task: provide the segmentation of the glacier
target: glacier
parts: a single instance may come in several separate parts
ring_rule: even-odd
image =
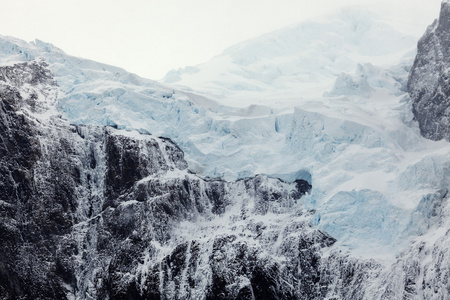
[[[44,63],[53,76],[58,87],[38,92],[38,99],[54,99],[48,103],[43,102],[42,123],[59,115],[77,126],[80,135],[99,134],[89,126],[107,125],[132,138],[143,135],[169,137],[184,153],[188,169],[164,173],[164,180],[174,183],[179,176],[196,177],[188,172],[200,174],[199,180],[237,180],[238,188],[257,174],[256,180],[270,181],[280,177],[287,188],[271,182],[275,189],[289,188],[297,180],[306,180],[313,188],[302,197],[294,213],[289,215],[285,207],[272,207],[272,211],[256,214],[250,223],[241,214],[243,197],[236,195],[243,189],[230,187],[232,203],[221,217],[204,216],[180,221],[170,246],[183,245],[174,249],[155,242],[145,262],[140,262],[139,274],[150,274],[152,256],[164,257],[173,251],[183,256],[208,255],[196,249],[213,249],[231,253],[229,257],[216,259],[230,265],[238,252],[235,242],[219,236],[248,230],[251,237],[258,236],[263,225],[272,229],[259,243],[269,243],[273,256],[289,253],[289,245],[273,239],[272,232],[285,232],[287,237],[298,229],[288,226],[306,227],[312,243],[324,246],[323,274],[329,272],[329,294],[339,298],[397,299],[405,289],[412,296],[444,299],[448,292],[440,283],[448,278],[449,270],[438,266],[449,262],[448,243],[448,196],[450,169],[450,145],[446,140],[432,141],[421,136],[419,125],[414,118],[412,101],[408,93],[408,76],[416,55],[414,38],[396,31],[370,12],[352,9],[325,19],[307,22],[236,45],[205,64],[169,72],[163,83],[145,79],[119,68],[71,56],[50,44],[39,41],[29,43],[10,37],[0,37],[0,64],[5,67],[33,61]],[[362,295],[346,289],[346,282],[334,282],[332,270],[366,279],[360,283]],[[118,211],[140,211],[139,204],[133,199],[121,202]],[[32,88],[20,82],[23,99],[33,96]],[[141,178],[135,194],[144,186],[150,190],[151,178]],[[87,234],[89,221],[78,226],[80,235]],[[248,286],[247,278],[236,276],[236,285]],[[94,277],[83,288],[87,291],[94,291]],[[216,230],[218,239],[201,239]],[[322,241],[319,233],[307,226],[313,226],[326,234]],[[230,220],[238,220],[235,227],[223,226]],[[188,235],[202,245],[186,242]],[[175,284],[169,281],[165,287],[169,292]],[[88,216],[89,206],[86,202],[83,214]],[[450,4],[445,0],[442,7],[447,9]],[[324,35],[330,46],[323,44]],[[196,277],[203,270],[195,269]],[[442,13],[441,19],[450,17]]]

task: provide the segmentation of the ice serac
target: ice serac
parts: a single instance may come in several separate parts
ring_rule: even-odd
[[[416,120],[418,121],[422,135],[427,138],[434,140],[446,139],[450,141],[450,3],[447,1],[442,1],[439,19],[435,20],[428,28],[418,43],[418,51],[410,75],[408,83],[408,90],[413,102],[413,112]]]

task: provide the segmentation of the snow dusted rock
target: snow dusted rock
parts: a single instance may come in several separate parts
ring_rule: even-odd
[[[73,222],[73,214],[77,206],[76,195],[76,188],[80,180],[80,171],[76,163],[60,163],[59,160],[71,162],[71,149],[67,147],[67,136],[57,135],[51,138],[57,148],[52,149],[51,160],[48,159],[47,145],[41,138],[47,136],[52,124],[41,124],[39,119],[33,116],[36,107],[45,105],[45,100],[50,100],[56,88],[49,72],[38,63],[26,63],[11,67],[1,68],[0,95],[0,136],[2,142],[0,146],[0,205],[1,225],[0,295],[5,299],[16,299],[23,296],[29,298],[64,298],[66,294],[61,284],[62,278],[70,284],[74,279],[70,264],[66,264],[60,255],[64,252],[69,253],[76,251],[76,246],[72,240],[64,238],[70,233]],[[44,93],[48,93],[49,99],[44,98]]]
[[[30,298],[51,299],[121,299],[125,298],[176,299],[190,298],[231,299],[252,299],[253,295],[265,298],[298,298],[303,292],[315,296],[319,274],[320,249],[334,244],[334,239],[312,227],[309,223],[313,213],[303,208],[301,197],[312,188],[306,181],[300,180],[290,183],[262,176],[231,182],[203,179],[189,172],[181,150],[168,139],[105,127],[70,125],[52,111],[58,89],[44,63],[30,62],[2,68],[0,124],[1,128],[0,189],[1,236],[0,293],[3,299]],[[298,275],[295,266],[301,264],[306,271]],[[283,277],[290,277],[289,285]]]
[[[431,24],[425,33],[418,43],[418,52],[408,82],[408,90],[413,102],[413,111],[415,118],[419,123],[421,133],[425,137],[433,140],[450,139],[450,41],[450,2],[442,1],[440,17]]]

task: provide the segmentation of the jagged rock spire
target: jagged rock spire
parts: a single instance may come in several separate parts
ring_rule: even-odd
[[[443,1],[441,5],[441,10],[439,18],[430,25],[418,43],[418,52],[413,66],[411,70],[408,85],[408,90],[413,102],[413,111],[415,118],[419,123],[421,134],[425,137],[434,140],[439,140],[444,138],[450,140],[450,1]]]

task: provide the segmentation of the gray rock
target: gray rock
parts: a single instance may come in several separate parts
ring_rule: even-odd
[[[418,52],[411,70],[408,82],[408,91],[412,101],[414,115],[419,124],[421,134],[425,137],[433,140],[450,139],[450,3],[443,1],[439,18],[429,27],[418,43]]]

